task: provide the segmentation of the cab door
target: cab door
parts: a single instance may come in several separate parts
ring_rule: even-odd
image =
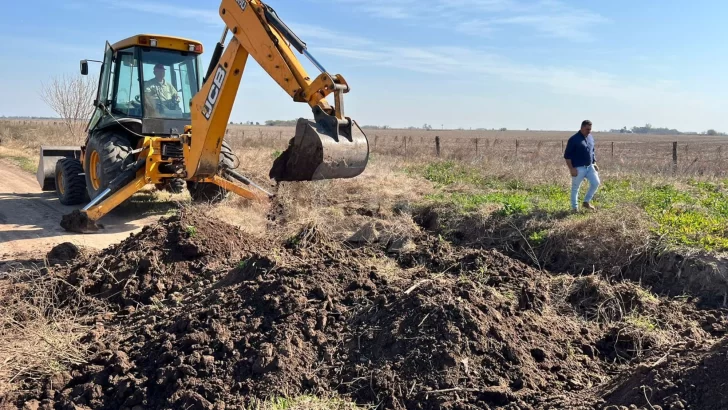
[[[108,106],[110,102],[109,95],[109,85],[111,83],[111,73],[113,65],[113,57],[114,51],[107,40],[105,48],[104,58],[100,72],[99,85],[98,85],[96,98],[94,102],[96,109],[89,124],[88,130],[93,130],[104,113],[104,107]]]

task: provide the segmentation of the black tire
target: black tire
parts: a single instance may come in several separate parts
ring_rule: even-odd
[[[228,191],[218,185],[211,183],[200,183],[192,181],[187,181],[187,188],[194,202],[195,201],[200,201],[218,203],[227,197]],[[227,142],[223,141],[220,154],[218,175],[222,176],[225,169],[235,169],[236,157]]]
[[[131,163],[135,160],[131,154],[133,148],[128,137],[120,134],[116,131],[111,130],[92,135],[87,144],[85,153],[86,177],[86,186],[89,197],[94,198],[105,189],[114,178],[120,174],[123,166]],[[91,166],[92,166],[91,159],[95,152],[98,152],[98,166],[95,173],[98,185],[94,188]]]
[[[65,158],[59,160],[56,164],[55,170],[56,188],[56,193],[61,204],[66,205],[78,205],[89,201],[86,188],[86,181],[83,175],[84,172],[81,163],[78,159],[70,158]]]

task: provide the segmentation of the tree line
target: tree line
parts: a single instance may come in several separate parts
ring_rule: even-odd
[[[615,133],[641,134],[664,135],[696,135],[700,134],[712,136],[725,135],[727,134],[719,132],[714,129],[709,129],[704,132],[682,132],[676,129],[671,129],[663,127],[655,127],[648,123],[644,126],[634,126],[628,129],[626,126],[621,129],[611,129],[610,132]]]

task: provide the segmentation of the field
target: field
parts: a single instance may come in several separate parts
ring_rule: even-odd
[[[595,200],[598,211],[570,214],[568,200],[569,177],[561,156],[563,142],[574,132],[423,130],[366,130],[372,151],[369,167],[358,179],[272,185],[267,180],[268,165],[286,146],[292,128],[234,126],[225,135],[240,159],[239,171],[278,193],[270,203],[252,203],[233,197],[218,205],[196,205],[177,197],[178,209],[165,215],[166,219],[107,249],[57,249],[49,257],[12,262],[0,278],[0,393],[0,405],[36,408],[259,408],[536,409],[725,408],[728,403],[719,393],[724,377],[728,261],[728,190],[724,154],[727,138],[700,136],[646,136],[595,133],[603,184]],[[33,172],[40,143],[73,144],[53,122],[0,121],[0,158]]]

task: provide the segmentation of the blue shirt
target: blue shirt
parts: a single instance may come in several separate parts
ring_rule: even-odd
[[[593,136],[590,134],[586,137],[579,131],[569,139],[564,152],[564,159],[571,159],[573,167],[579,167],[591,165],[596,162],[595,149],[595,144]]]

